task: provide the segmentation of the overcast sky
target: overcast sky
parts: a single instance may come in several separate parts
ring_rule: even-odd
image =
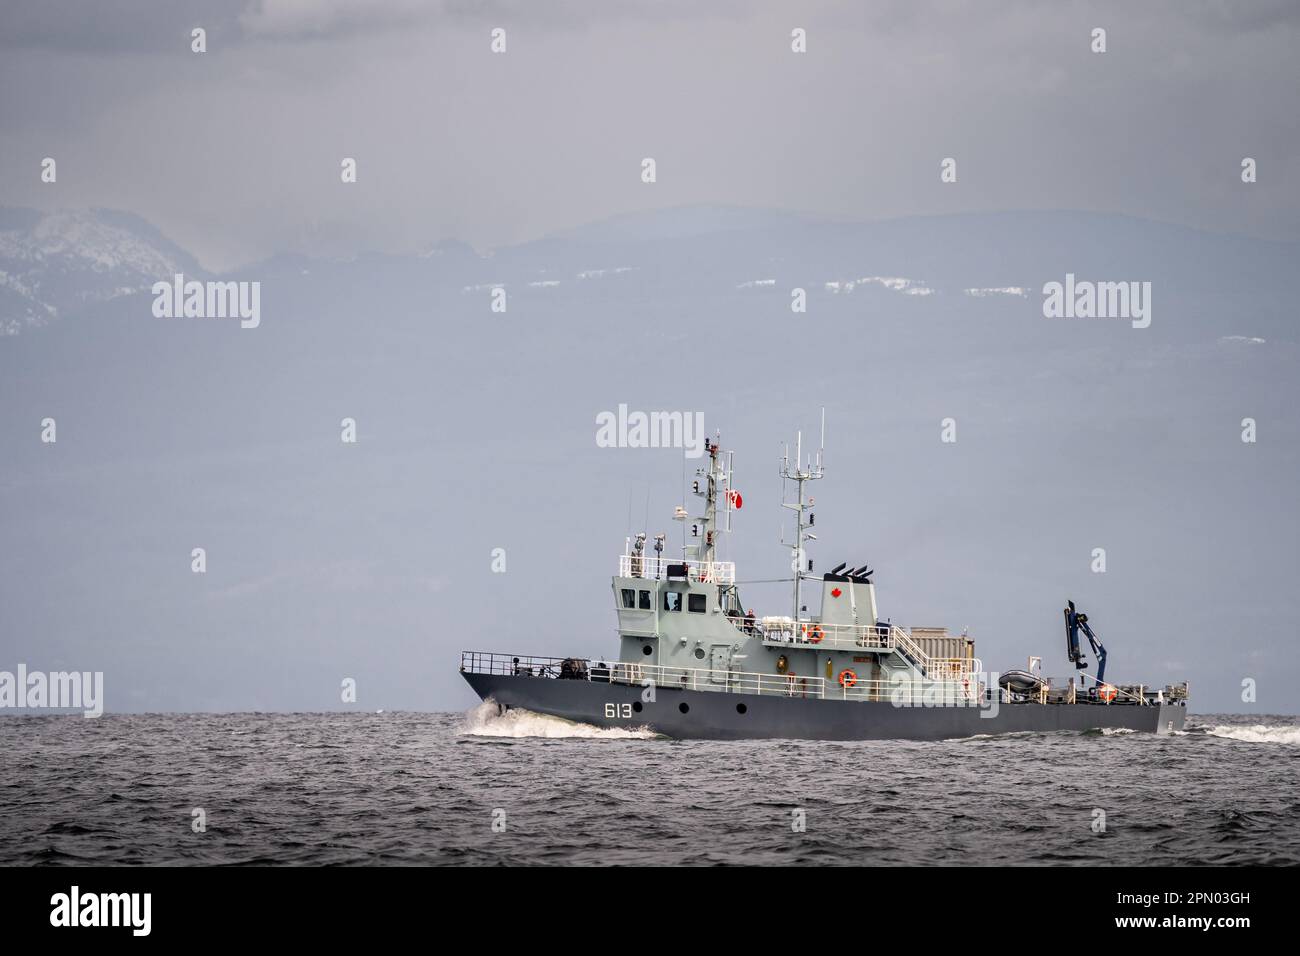
[[[654,244],[613,236],[480,258],[458,253],[406,263],[248,265],[277,252],[415,251],[447,238],[495,248],[625,213],[695,204],[786,209],[846,220],[1025,208],[1117,213],[1266,238],[1300,240],[1297,1],[1079,3],[512,2],[49,2],[0,5],[0,205],[118,208],[145,217],[209,267],[267,284],[260,330],[155,319],[146,294],[96,302],[81,272],[22,258],[6,289],[13,303],[27,287],[68,306],[60,320],[5,339],[0,362],[0,586],[0,665],[105,670],[112,709],[312,709],[338,705],[339,679],[357,675],[372,707],[463,707],[471,696],[453,667],[462,646],[542,653],[609,653],[609,563],[625,532],[664,530],[684,477],[674,451],[596,447],[594,415],[618,407],[700,410],[745,462],[747,517],[735,551],[755,579],[778,576],[774,445],[828,405],[836,470],[823,499],[823,562],[872,559],[882,571],[882,607],[906,624],[970,625],[993,668],[1060,645],[1060,602],[1071,596],[1107,625],[1118,673],[1203,686],[1199,710],[1239,710],[1242,676],[1270,677],[1259,706],[1294,712],[1297,662],[1276,622],[1296,619],[1298,438],[1293,249],[1105,216],[986,215],[851,230],[749,214],[753,231]],[[1151,280],[1158,290],[1152,328],[1045,320],[1036,290],[1069,270],[1090,278]],[[1243,635],[1225,659],[1221,634],[1173,611],[1203,605],[1207,572],[1216,586],[1213,611]],[[521,607],[572,609],[507,646]],[[908,276],[937,294],[906,295],[865,278]],[[482,465],[482,480],[448,483],[450,456]],[[792,327],[787,288],[812,289],[811,311]],[[492,314],[485,282],[510,284],[509,316]],[[945,417],[962,420],[960,459],[938,436]],[[709,389],[693,356],[726,356]],[[492,573],[487,548],[509,547],[511,574]],[[1086,556],[1109,547],[1113,570],[1094,577]],[[36,439],[44,417],[58,417],[57,450]],[[343,415],[361,423],[356,447],[339,441]],[[726,218],[683,214],[660,217],[671,228]],[[193,547],[208,548],[211,572],[191,573]],[[360,182],[340,183],[342,158],[358,159]],[[107,289],[153,282],[149,264]],[[193,27],[207,28],[209,53],[189,52]],[[1241,183],[1243,156],[1258,160],[1259,183]],[[57,183],[39,182],[43,157],[58,160]],[[1108,53],[1089,52],[1093,28],[1106,28]],[[790,52],[793,28],[808,30],[808,53]],[[944,157],[957,159],[958,182],[939,182]],[[492,28],[507,30],[507,53],[490,53]],[[658,160],[658,182],[640,181],[642,158]],[[1258,445],[1240,439],[1245,417],[1260,423]]]
[[[832,2],[420,2],[416,0],[250,0],[246,3],[47,2],[0,7],[0,203],[44,207],[100,205],[143,214],[212,268],[226,268],[289,249],[320,253],[417,249],[441,238],[461,238],[481,248],[507,244],[623,212],[701,202],[787,209],[855,219],[969,210],[1055,208],[1114,211],[1267,237],[1300,237],[1297,88],[1299,4],[1285,0],[1082,3]],[[1260,183],[1244,188],[1237,171],[1243,155],[1259,160]],[[359,184],[341,185],[338,165],[345,155],[359,160]],[[47,154],[58,161],[58,184],[41,184],[38,165]],[[958,184],[939,184],[940,159],[958,159]],[[639,163],[647,155],[658,162],[658,183],[642,184]],[[507,53],[495,56],[488,48],[493,27],[507,30]],[[208,29],[208,53],[189,52],[193,26]],[[806,55],[789,50],[794,26],[809,31]],[[1108,53],[1090,52],[1090,32],[1106,27]]]

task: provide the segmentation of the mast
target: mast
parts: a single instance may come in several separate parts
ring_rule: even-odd
[[[705,509],[703,522],[705,535],[703,554],[703,560],[710,564],[716,560],[716,534],[717,472],[720,465],[717,443],[706,443],[710,460],[708,472],[705,476]]]
[[[811,457],[806,464],[802,462],[802,432],[797,432],[795,462],[792,470],[787,447],[780,472],[783,482],[794,481],[796,486],[795,500],[791,502],[782,501],[782,506],[793,510],[796,515],[796,534],[791,546],[793,579],[793,609],[792,618],[797,621],[800,613],[801,581],[807,572],[806,560],[803,545],[807,540],[816,540],[816,534],[804,529],[812,526],[812,516],[806,524],[804,512],[814,504],[815,499],[805,499],[804,483],[824,477],[823,459],[825,428],[825,412],[823,407],[821,437],[823,441],[814,461]]]
[[[729,467],[724,467],[719,441],[716,437],[713,441],[706,440],[706,448],[709,458],[707,467],[698,468],[692,484],[692,493],[704,498],[703,513],[696,519],[692,519],[691,536],[695,543],[683,549],[694,556],[695,560],[711,564],[717,561],[717,548],[720,531],[730,531],[730,513],[733,507],[731,492],[731,475]],[[720,529],[718,525],[718,500],[720,491],[723,495],[726,526]],[[686,509],[680,508],[677,516],[683,520],[688,520]]]

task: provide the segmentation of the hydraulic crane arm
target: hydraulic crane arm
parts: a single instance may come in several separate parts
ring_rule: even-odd
[[[1106,650],[1089,625],[1087,615],[1076,611],[1074,603],[1071,599],[1064,612],[1067,636],[1067,655],[1077,669],[1084,669],[1087,665],[1080,648],[1079,635],[1080,629],[1087,638],[1097,659],[1098,667],[1096,678],[1098,685],[1104,683],[1104,675],[1107,657]]]

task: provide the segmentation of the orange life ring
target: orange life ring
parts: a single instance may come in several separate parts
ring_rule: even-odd
[[[855,672],[850,669],[844,669],[839,675],[839,683],[846,688],[856,685],[857,679]]]
[[[1099,687],[1098,692],[1099,698],[1105,701],[1111,701],[1115,699],[1117,695],[1117,689],[1113,686],[1104,684]]]
[[[806,623],[803,627],[804,636],[810,643],[817,644],[821,642],[824,638],[824,633],[820,626],[815,624],[810,627]]]

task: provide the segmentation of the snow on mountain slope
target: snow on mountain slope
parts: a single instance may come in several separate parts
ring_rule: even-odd
[[[41,212],[28,209],[0,208],[0,335],[11,335],[96,303],[149,289],[152,283],[180,272],[197,276],[205,274],[194,259],[142,219],[129,214],[107,210],[89,210]]]

